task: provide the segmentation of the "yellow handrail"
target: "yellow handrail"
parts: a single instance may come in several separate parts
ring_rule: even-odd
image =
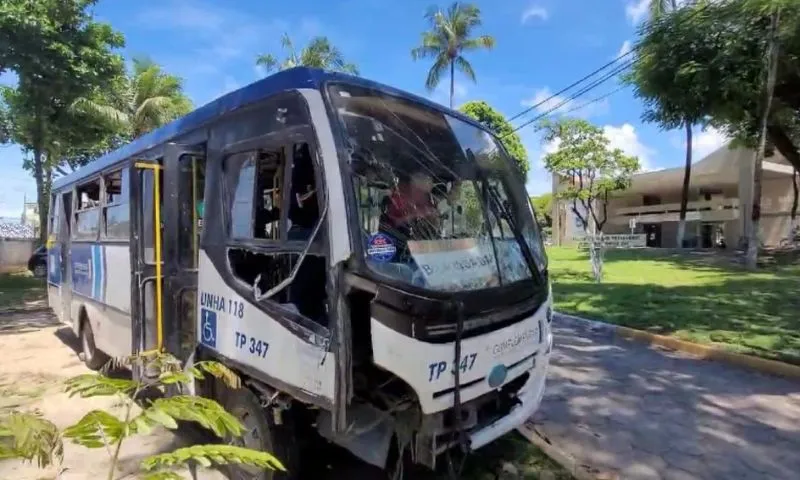
[[[138,168],[153,170],[154,177],[154,228],[156,284],[156,316],[157,338],[157,349],[160,353],[163,349],[163,326],[162,303],[162,262],[161,239],[161,204],[160,197],[161,195],[159,182],[160,178],[161,165],[150,163],[137,163],[134,165]]]

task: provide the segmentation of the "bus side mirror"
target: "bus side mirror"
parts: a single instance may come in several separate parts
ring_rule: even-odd
[[[463,211],[461,204],[456,206],[456,211],[458,215],[462,215]]]

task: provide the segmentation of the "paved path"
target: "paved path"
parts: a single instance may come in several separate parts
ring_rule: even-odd
[[[608,330],[558,316],[554,322],[555,343],[549,383],[541,409],[534,418],[537,433],[584,465],[608,478],[635,479],[779,479],[800,478],[800,382],[772,377],[718,363],[699,360],[683,354],[666,351],[616,337]]]

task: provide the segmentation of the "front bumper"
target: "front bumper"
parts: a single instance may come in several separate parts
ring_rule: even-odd
[[[482,447],[520,426],[534,414],[540,405],[545,386],[547,369],[549,364],[549,353],[552,347],[552,334],[548,333],[547,348],[546,353],[542,355],[541,362],[537,362],[536,367],[530,371],[530,377],[518,394],[518,398],[521,403],[512,409],[509,414],[484,427],[480,427],[469,433],[470,445],[471,449],[477,449]]]
[[[537,353],[535,366],[508,382],[499,390],[462,404],[462,427],[466,432],[470,448],[476,450],[492,442],[525,423],[537,410],[543,397],[550,354],[552,347],[552,335],[548,329],[545,347]],[[435,470],[437,457],[458,444],[456,432],[458,428],[453,408],[446,411],[424,416],[422,427],[416,439],[415,446],[416,461]],[[486,406],[499,406],[501,412],[485,415]]]

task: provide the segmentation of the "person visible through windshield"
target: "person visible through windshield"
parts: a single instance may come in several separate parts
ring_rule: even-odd
[[[432,175],[425,171],[420,170],[413,173],[409,179],[401,182],[388,198],[386,203],[381,227],[401,243],[401,257],[405,250],[405,244],[407,240],[426,240],[440,238],[441,215],[438,208],[438,199],[434,189],[435,185]],[[444,198],[449,204],[458,196],[458,183],[454,182],[449,192],[445,193]]]

